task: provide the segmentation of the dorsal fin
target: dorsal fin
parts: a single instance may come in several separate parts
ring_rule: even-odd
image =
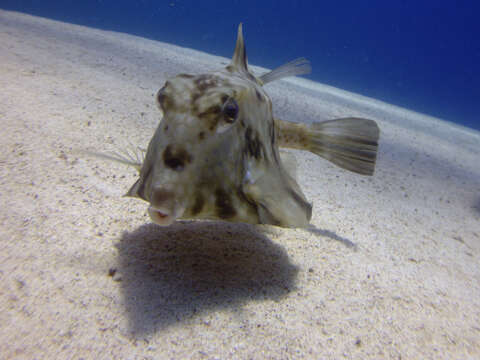
[[[240,23],[238,29],[237,40],[234,54],[230,66],[234,68],[236,71],[248,73],[247,57],[246,50],[244,42],[242,27],[242,23]]]

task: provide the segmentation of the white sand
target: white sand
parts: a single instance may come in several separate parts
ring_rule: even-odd
[[[373,179],[350,174],[310,154],[297,152],[300,183],[314,206],[313,222],[320,230],[315,234],[305,231],[222,223],[180,223],[165,229],[150,224],[145,203],[121,197],[137,177],[133,168],[84,157],[75,152],[79,149],[109,151],[130,143],[145,146],[160,119],[152,97],[167,78],[181,72],[198,73],[222,67],[227,59],[127,35],[96,30],[0,10],[0,112],[1,130],[0,175],[0,358],[77,359],[145,358],[240,359],[352,358],[453,359],[480,358],[480,134],[390,105],[301,79],[268,84],[277,116],[290,120],[310,122],[344,116],[365,116],[377,120],[382,130],[378,167]],[[268,41],[246,33],[246,43]]]

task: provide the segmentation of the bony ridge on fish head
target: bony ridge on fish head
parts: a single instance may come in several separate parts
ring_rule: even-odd
[[[246,52],[240,24],[234,56],[231,63],[224,70],[200,75],[180,74],[166,82],[156,95],[157,104],[163,112],[164,116],[150,142],[140,172],[140,177],[127,194],[150,202],[149,213],[154,222],[161,225],[168,225],[179,218],[216,219],[252,223],[265,223],[286,226],[305,226],[311,218],[311,207],[293,178],[284,170],[278,152],[271,100],[262,88],[263,83],[285,76],[285,71],[274,76],[256,77],[248,70]],[[298,74],[298,69],[290,70],[286,75]]]

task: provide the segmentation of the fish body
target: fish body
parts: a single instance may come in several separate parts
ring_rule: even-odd
[[[279,152],[279,146],[311,151],[342,167],[363,174],[372,175],[375,162],[379,130],[374,121],[365,119],[339,119],[311,125],[299,124],[273,118],[271,99],[262,85],[283,77],[305,73],[310,70],[309,64],[303,58],[258,77],[254,76],[248,69],[246,52],[240,24],[234,55],[231,64],[219,71],[201,75],[180,74],[166,82],[157,94],[156,101],[164,115],[149,144],[142,164],[136,164],[140,169],[140,177],[126,194],[149,202],[149,215],[154,222],[160,225],[169,225],[177,219],[196,219],[221,220],[259,224],[270,224],[285,227],[304,227],[308,225],[312,212],[312,205],[307,200],[293,176],[285,167]]]

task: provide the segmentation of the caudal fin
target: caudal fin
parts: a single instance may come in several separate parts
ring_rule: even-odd
[[[307,146],[310,151],[328,160],[342,168],[364,175],[373,175],[374,171],[378,147],[379,129],[375,121],[361,118],[342,118],[311,124],[307,132]]]

